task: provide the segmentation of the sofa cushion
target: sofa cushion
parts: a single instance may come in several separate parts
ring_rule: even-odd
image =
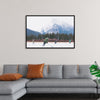
[[[19,74],[20,72],[21,76],[22,74],[25,79],[27,74],[28,68],[28,64],[24,65],[26,64],[19,64],[18,67],[18,72]]]
[[[19,100],[19,98],[20,98],[24,95],[26,94],[26,89],[24,88],[18,91],[12,95],[0,95],[0,100]]]
[[[14,64],[7,64],[3,66],[4,68],[3,67],[3,71],[4,75],[6,73],[18,73],[18,65],[16,64],[12,65]]]
[[[83,88],[95,88],[96,87],[96,83],[91,79],[35,79],[33,80],[32,80],[27,83],[27,87],[30,88],[54,88],[52,87],[57,88],[80,88],[78,87]]]
[[[13,94],[18,91],[22,89],[23,88],[25,88],[25,84],[29,81],[29,79],[21,78],[21,79],[14,81],[0,81],[0,95],[3,94]]]
[[[79,69],[78,67],[79,71],[78,73],[77,69],[77,65],[64,65],[63,68],[63,78],[66,78],[64,79],[69,78],[92,78],[92,74],[91,76],[90,71],[89,69],[90,65],[79,65]]]
[[[45,75],[45,78],[49,78],[49,79],[53,78],[57,79],[55,78],[62,78],[62,65],[49,65],[48,68],[48,72],[46,77]]]
[[[97,93],[97,89],[95,88],[27,88],[27,92],[28,94],[33,93],[86,93],[84,94],[89,93],[95,93],[96,94]],[[68,100],[70,100],[69,98]],[[72,100],[74,100],[73,98]],[[99,91],[99,93],[100,93],[100,92]],[[66,100],[67,100],[67,99],[66,98]]]
[[[77,76],[77,78],[91,78],[92,80],[92,75],[90,74],[90,70],[89,69],[90,65],[79,65],[79,72]]]
[[[69,78],[73,78],[77,77],[77,65],[64,65],[63,68],[63,78],[66,78],[64,79]]]
[[[48,74],[48,65],[44,65],[43,72],[43,78],[46,78]]]

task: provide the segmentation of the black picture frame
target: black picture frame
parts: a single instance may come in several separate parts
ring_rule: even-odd
[[[75,49],[75,20],[75,15],[26,15],[25,18],[25,48],[28,49]],[[74,45],[73,43],[74,46],[72,47],[27,47],[27,17],[30,17],[28,16],[35,17],[44,17],[42,16],[49,17],[47,16],[52,17],[57,17],[55,16],[60,17],[58,16],[63,17],[68,17],[66,16],[71,17],[69,16],[73,17],[74,21],[73,19],[74,30],[74,34],[73,32],[74,36]]]

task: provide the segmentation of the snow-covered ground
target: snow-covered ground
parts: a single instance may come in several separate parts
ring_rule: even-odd
[[[29,48],[38,47],[42,48],[41,47],[45,48],[46,46],[46,48],[49,47],[55,47],[53,48],[57,47],[61,48],[62,47],[74,47],[74,43],[72,41],[71,43],[65,42],[57,42],[56,44],[53,42],[49,42],[44,45],[43,46],[43,42],[33,42],[35,43],[31,42],[27,42],[27,47]]]

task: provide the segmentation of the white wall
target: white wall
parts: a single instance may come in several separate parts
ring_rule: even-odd
[[[94,61],[96,60],[100,65],[100,44],[99,46],[100,40],[100,0],[0,0],[0,62],[1,64],[16,63],[41,63],[43,62],[51,64],[90,64]],[[75,46],[76,44],[75,49],[25,49],[25,15],[57,15],[55,14],[62,15],[71,15],[69,14],[75,15],[75,26],[76,24],[75,31],[75,39],[76,41]]]

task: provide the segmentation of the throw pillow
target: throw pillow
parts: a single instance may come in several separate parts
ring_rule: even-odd
[[[38,64],[36,65],[28,64],[28,69],[27,78],[43,78],[43,72],[44,64]]]
[[[0,80],[3,81],[12,81],[17,80],[23,77],[22,76],[22,75],[18,73],[9,73],[1,75],[0,76]]]

